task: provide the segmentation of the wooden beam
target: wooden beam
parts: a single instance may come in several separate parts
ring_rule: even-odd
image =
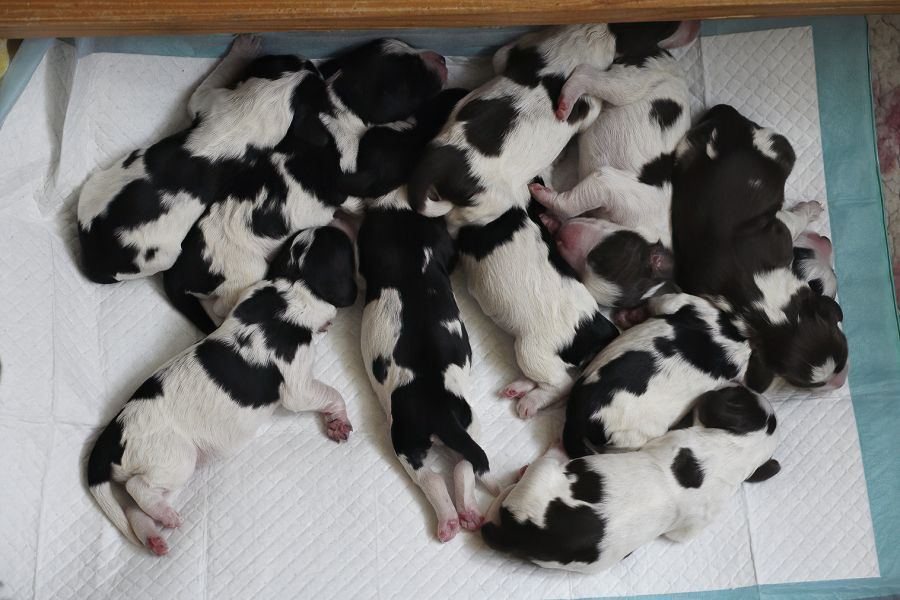
[[[192,33],[227,33],[298,30],[331,30],[373,28],[500,26],[680,19],[687,18],[729,18],[845,14],[868,14],[900,12],[900,0],[497,0],[89,0],[0,0],[0,38],[52,37]]]

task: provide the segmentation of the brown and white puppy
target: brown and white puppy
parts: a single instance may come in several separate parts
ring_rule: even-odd
[[[685,292],[705,296],[738,318],[754,350],[747,376],[748,385],[759,391],[767,389],[776,374],[797,387],[840,387],[846,381],[848,366],[848,342],[840,327],[843,312],[832,298],[819,294],[792,272],[793,242],[823,209],[815,202],[803,202],[788,210],[784,209],[784,183],[794,166],[795,154],[787,138],[749,120],[732,107],[721,104],[709,110],[677,147],[673,183],[672,221],[676,284]]]

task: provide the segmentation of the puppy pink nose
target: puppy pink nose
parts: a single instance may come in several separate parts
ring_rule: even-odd
[[[421,56],[425,63],[437,72],[441,78],[442,84],[446,83],[448,74],[445,57],[433,51],[428,50],[421,53]]]
[[[849,371],[849,362],[842,370],[831,377],[826,384],[826,387],[830,389],[837,389],[843,386],[847,379]]]

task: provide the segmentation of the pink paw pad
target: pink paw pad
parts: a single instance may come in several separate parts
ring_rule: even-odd
[[[177,528],[182,525],[183,521],[180,515],[172,507],[167,507],[161,511],[161,512],[156,520],[165,528]]]
[[[475,531],[479,529],[484,522],[484,517],[476,510],[466,510],[459,512],[459,522],[462,528],[471,531]]]
[[[438,539],[443,543],[445,543],[453,539],[459,531],[460,528],[458,519],[451,519],[439,524],[437,532]]]
[[[327,423],[327,434],[329,438],[339,443],[348,440],[349,434],[353,429],[353,428],[349,421],[342,419],[335,419]]]
[[[148,549],[154,554],[158,556],[165,556],[168,552],[168,547],[166,542],[159,536],[150,536],[145,543]]]

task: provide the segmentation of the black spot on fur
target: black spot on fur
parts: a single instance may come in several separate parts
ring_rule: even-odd
[[[674,153],[663,153],[649,162],[643,165],[639,174],[638,179],[642,183],[656,187],[662,187],[667,183],[671,183],[672,179],[672,172],[674,164]]]
[[[258,78],[272,80],[280,79],[286,73],[298,72],[305,69],[317,72],[313,63],[295,55],[268,55],[257,58],[250,63],[239,76],[229,87],[233,89],[250,78]]]
[[[666,130],[674,125],[682,114],[683,110],[682,106],[673,100],[669,99],[657,99],[652,101],[649,115],[651,120],[656,122],[662,130]]]
[[[673,474],[680,485],[685,488],[700,488],[704,479],[704,475],[702,467],[696,458],[693,452],[688,448],[680,448],[672,463],[671,468]]]
[[[447,201],[459,206],[471,205],[474,196],[484,190],[472,172],[466,154],[463,150],[450,145],[432,144],[427,147],[421,160],[411,176],[408,186],[408,199],[414,210],[421,210],[424,206],[427,197],[434,196],[432,200]]]
[[[274,286],[267,286],[257,290],[248,298],[239,303],[233,311],[233,316],[246,325],[258,324],[281,316],[288,306],[286,301]]]
[[[545,62],[539,51],[536,47],[532,47],[520,48],[514,45],[509,51],[505,70],[502,74],[519,84],[532,88],[536,87],[540,82],[539,72],[546,66]]]
[[[552,74],[541,77],[541,84],[545,89],[551,101],[554,111],[558,108],[559,101],[562,89],[565,83],[566,78],[559,74]]]
[[[600,503],[603,499],[602,480],[601,475],[588,468],[587,462],[583,459],[577,459],[569,462],[566,468],[566,474],[575,477],[570,486],[570,488],[573,498],[577,500],[594,504]]]
[[[606,522],[590,505],[571,507],[557,497],[549,503],[545,512],[543,529],[529,520],[520,523],[506,507],[501,507],[499,514],[499,524],[487,523],[480,529],[487,545],[496,550],[509,553],[528,560],[553,561],[565,564],[576,562],[588,564],[596,562],[600,557],[599,546],[604,537]]]
[[[142,383],[132,395],[130,400],[154,399],[163,395],[162,383],[157,375],[153,375]]]
[[[733,317],[724,311],[719,314],[717,321],[720,334],[724,337],[733,341],[740,342],[746,341],[746,339],[741,333],[734,321]]]
[[[481,260],[488,256],[498,247],[510,241],[516,232],[525,227],[528,220],[528,213],[523,209],[515,206],[493,221],[484,226],[470,225],[460,228],[457,237],[457,244],[459,252],[473,257],[477,260]]]
[[[567,123],[573,124],[586,118],[589,111],[589,106],[587,102],[584,98],[579,98],[573,107],[567,119]]]
[[[653,21],[647,22],[610,23],[609,30],[615,37],[617,55],[631,56],[645,54],[651,52],[663,52],[658,46],[660,42],[674,34],[681,23],[677,21]]]
[[[261,331],[268,349],[281,359],[288,362],[292,361],[298,348],[302,345],[310,345],[312,337],[311,329],[293,323],[282,318],[288,306],[285,300],[275,287],[267,286],[257,290],[248,298],[239,303],[233,312],[233,316],[246,325],[257,325]]]
[[[574,367],[580,367],[595,356],[614,339],[618,336],[618,330],[599,310],[591,316],[586,318],[576,326],[575,334],[571,341],[566,347],[559,351],[559,356],[568,364]]]
[[[697,401],[698,418],[706,427],[723,429],[732,433],[741,435],[760,430],[769,426],[769,415],[763,407],[754,393],[742,386],[730,386],[702,394]],[[774,425],[775,421],[770,422]]]
[[[824,295],[824,285],[821,279],[817,278],[810,280],[807,282],[809,286],[816,294],[820,296]]]
[[[250,364],[232,347],[221,341],[207,338],[194,350],[198,360],[210,378],[240,406],[254,408],[265,406],[279,401],[279,387],[283,380],[277,367],[273,363],[259,364]]]
[[[154,258],[158,251],[158,247],[149,247],[144,252],[144,261],[147,262],[151,261]]]
[[[779,473],[781,469],[780,463],[774,459],[769,459],[754,471],[746,480],[748,482],[755,483],[765,481]]]
[[[250,227],[254,234],[261,237],[266,237],[274,239],[280,239],[289,233],[287,223],[281,210],[277,209],[273,210],[262,207],[252,211]]]
[[[683,307],[673,314],[661,317],[674,328],[674,337],[658,337],[654,339],[654,346],[659,353],[666,357],[678,355],[696,368],[714,378],[730,380],[738,376],[738,367],[728,357],[723,347],[713,340],[709,326],[697,313],[693,306],[688,305]]]
[[[124,159],[122,163],[122,167],[126,169],[136,160],[141,156],[141,150],[137,149],[132,152]]]
[[[373,359],[372,372],[374,377],[379,384],[383,384],[387,378],[389,363],[388,359],[383,356],[377,356]]]
[[[457,115],[457,120],[465,123],[464,129],[468,142],[481,153],[487,156],[500,156],[506,137],[514,125],[518,112],[515,107],[513,98],[509,97],[486,99],[475,99],[464,105]]]
[[[356,269],[354,247],[346,233],[334,227],[321,227],[316,230],[312,243],[307,251],[299,274],[300,278],[317,297],[337,307],[347,307],[355,302],[358,292],[355,280]]]
[[[768,416],[766,424],[766,431],[767,435],[772,435],[777,427],[777,420],[774,413]]]
[[[112,476],[112,465],[121,463],[125,445],[122,440],[123,429],[119,419],[121,412],[107,425],[96,440],[87,463],[87,482],[90,487],[110,481]]]
[[[646,64],[648,60],[669,54],[664,50],[657,48],[656,49],[646,50],[635,53],[617,57],[613,62],[614,65],[619,65],[643,68]]]

